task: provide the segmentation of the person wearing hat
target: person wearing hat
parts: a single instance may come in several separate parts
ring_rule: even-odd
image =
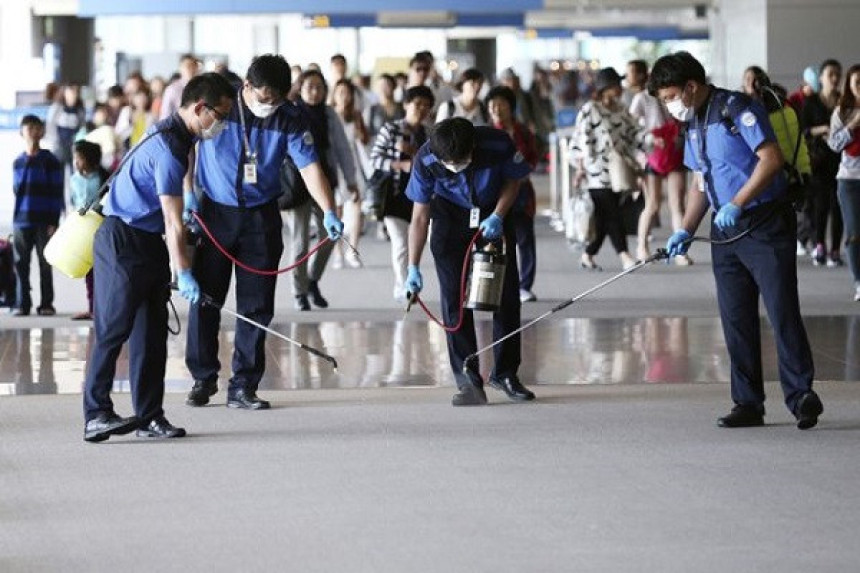
[[[594,259],[608,235],[625,270],[636,263],[628,251],[626,235],[621,216],[621,191],[632,191],[632,189],[613,191],[610,175],[610,156],[613,150],[631,162],[635,162],[635,151],[644,147],[647,135],[621,101],[622,92],[620,75],[612,67],[600,69],[596,76],[592,100],[584,105],[579,112],[570,145],[571,161],[575,169],[574,184],[577,188],[585,183],[595,206],[594,212],[596,232],[595,238],[586,247],[581,257],[580,266],[586,270],[601,270]]]

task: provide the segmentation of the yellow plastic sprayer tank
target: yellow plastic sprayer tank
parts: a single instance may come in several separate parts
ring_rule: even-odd
[[[85,276],[93,266],[93,250],[94,236],[104,218],[94,211],[90,210],[83,215],[76,211],[72,211],[58,228],[47,244],[44,253],[47,261],[64,274],[72,278],[80,278]]]

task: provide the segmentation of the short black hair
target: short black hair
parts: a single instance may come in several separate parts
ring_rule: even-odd
[[[467,119],[460,117],[456,117],[441,121],[434,127],[429,141],[430,151],[442,162],[462,162],[469,158],[475,146],[476,139],[475,126]]]
[[[628,61],[627,65],[634,69],[636,74],[643,76],[648,76],[648,66],[646,61],[641,59],[636,59]]]
[[[180,106],[185,108],[188,104],[196,102],[202,99],[207,106],[214,107],[220,104],[223,96],[233,100],[237,97],[235,89],[224,76],[215,72],[208,72],[191,78],[183,90],[181,100]]]
[[[403,103],[407,104],[418,98],[422,98],[428,100],[431,106],[435,104],[435,98],[431,88],[421,85],[411,87],[405,90],[403,97]]]
[[[102,152],[101,148],[98,144],[85,140],[79,140],[74,143],[73,151],[80,154],[84,159],[87,165],[94,169],[98,169],[101,163],[102,157]]]
[[[841,63],[837,60],[832,58],[828,58],[822,62],[819,68],[819,77],[827,67],[834,67],[838,68],[841,73],[842,67]]]
[[[516,113],[516,96],[513,90],[509,87],[499,85],[501,86],[496,86],[490,89],[485,98],[485,104],[489,105],[490,101],[496,98],[501,98],[507,101],[510,106],[512,112]]]
[[[483,83],[485,80],[485,75],[481,71],[476,68],[468,68],[461,74],[455,86],[458,91],[462,91],[463,84],[467,81],[475,81]]]
[[[338,61],[343,63],[346,64],[346,59],[344,55],[339,53],[334,55],[330,57],[330,63],[334,63],[334,62]]]
[[[31,114],[27,114],[22,117],[20,124],[20,128],[27,126],[31,126],[44,128],[45,125],[42,119],[35,115]]]
[[[707,82],[705,71],[701,63],[687,51],[681,51],[659,58],[652,68],[648,84],[648,92],[653,96],[657,95],[658,90],[670,87],[676,87],[683,88],[690,80],[703,84]]]
[[[377,78],[386,82],[392,89],[396,88],[396,78],[392,75],[387,73],[383,73]]]
[[[289,93],[292,83],[291,70],[290,66],[283,56],[274,54],[266,54],[255,57],[252,61],[246,73],[246,78],[251,85],[256,88],[262,88],[267,87],[281,96],[285,96]]]
[[[124,91],[122,86],[116,84],[109,87],[107,91],[107,98],[121,98],[125,96]]]

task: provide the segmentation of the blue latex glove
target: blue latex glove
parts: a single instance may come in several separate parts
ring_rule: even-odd
[[[420,293],[423,288],[423,281],[421,273],[417,265],[409,265],[407,271],[407,277],[404,285],[407,292],[412,295],[416,295]]]
[[[493,213],[480,223],[479,227],[483,238],[490,241],[498,239],[502,236],[503,228],[503,222],[501,217],[494,213]]]
[[[199,212],[199,203],[195,193],[191,190],[185,190],[183,193],[183,222],[187,224],[193,221],[192,211]]]
[[[344,229],[344,225],[338,218],[334,210],[325,211],[323,223],[326,231],[330,240],[335,241],[341,237]]]
[[[669,255],[669,259],[675,256],[686,254],[690,246],[690,242],[688,242],[691,237],[690,233],[682,229],[673,233],[668,240],[666,245],[666,249]]]
[[[185,269],[178,272],[178,288],[181,295],[186,299],[193,304],[199,303],[201,296],[201,291],[199,286],[190,269]]]
[[[742,208],[730,202],[722,206],[718,212],[714,220],[714,224],[721,230],[734,226],[737,222],[742,212]]]

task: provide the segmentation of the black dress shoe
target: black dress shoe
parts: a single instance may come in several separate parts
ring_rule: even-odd
[[[329,305],[327,301],[322,295],[318,285],[318,281],[309,281],[308,289],[308,293],[310,297],[311,302],[316,306],[323,309],[328,308]]]
[[[519,380],[516,376],[507,376],[500,379],[494,378],[490,378],[489,383],[492,387],[505,393],[511,400],[518,401],[530,401],[535,399],[535,394],[526,388]]]
[[[487,404],[487,398],[483,386],[468,384],[461,387],[458,394],[453,397],[452,402],[452,406],[474,406]]]
[[[217,381],[211,381],[195,380],[193,386],[186,399],[186,405],[196,407],[201,407],[209,403],[209,398],[218,392]]]
[[[178,438],[186,436],[186,429],[175,427],[165,417],[159,417],[151,421],[144,427],[137,430],[136,435],[139,437],[164,439],[169,438]]]
[[[796,411],[797,423],[797,428],[803,430],[810,429],[816,425],[819,417],[823,411],[823,405],[817,394],[813,391],[809,391],[800,398]]]
[[[255,392],[247,390],[236,390],[238,391],[228,393],[227,407],[254,410],[270,409],[270,403],[257,397]]]
[[[763,410],[754,407],[741,405],[736,405],[728,415],[717,419],[717,426],[728,428],[755,427],[764,425]]]
[[[296,295],[295,298],[295,303],[294,303],[296,310],[303,311],[310,311],[311,309],[310,303],[309,303],[307,295]]]
[[[113,413],[102,413],[85,423],[84,440],[88,442],[101,442],[106,440],[112,435],[122,435],[130,433],[139,427],[140,423],[136,417],[123,418]]]

